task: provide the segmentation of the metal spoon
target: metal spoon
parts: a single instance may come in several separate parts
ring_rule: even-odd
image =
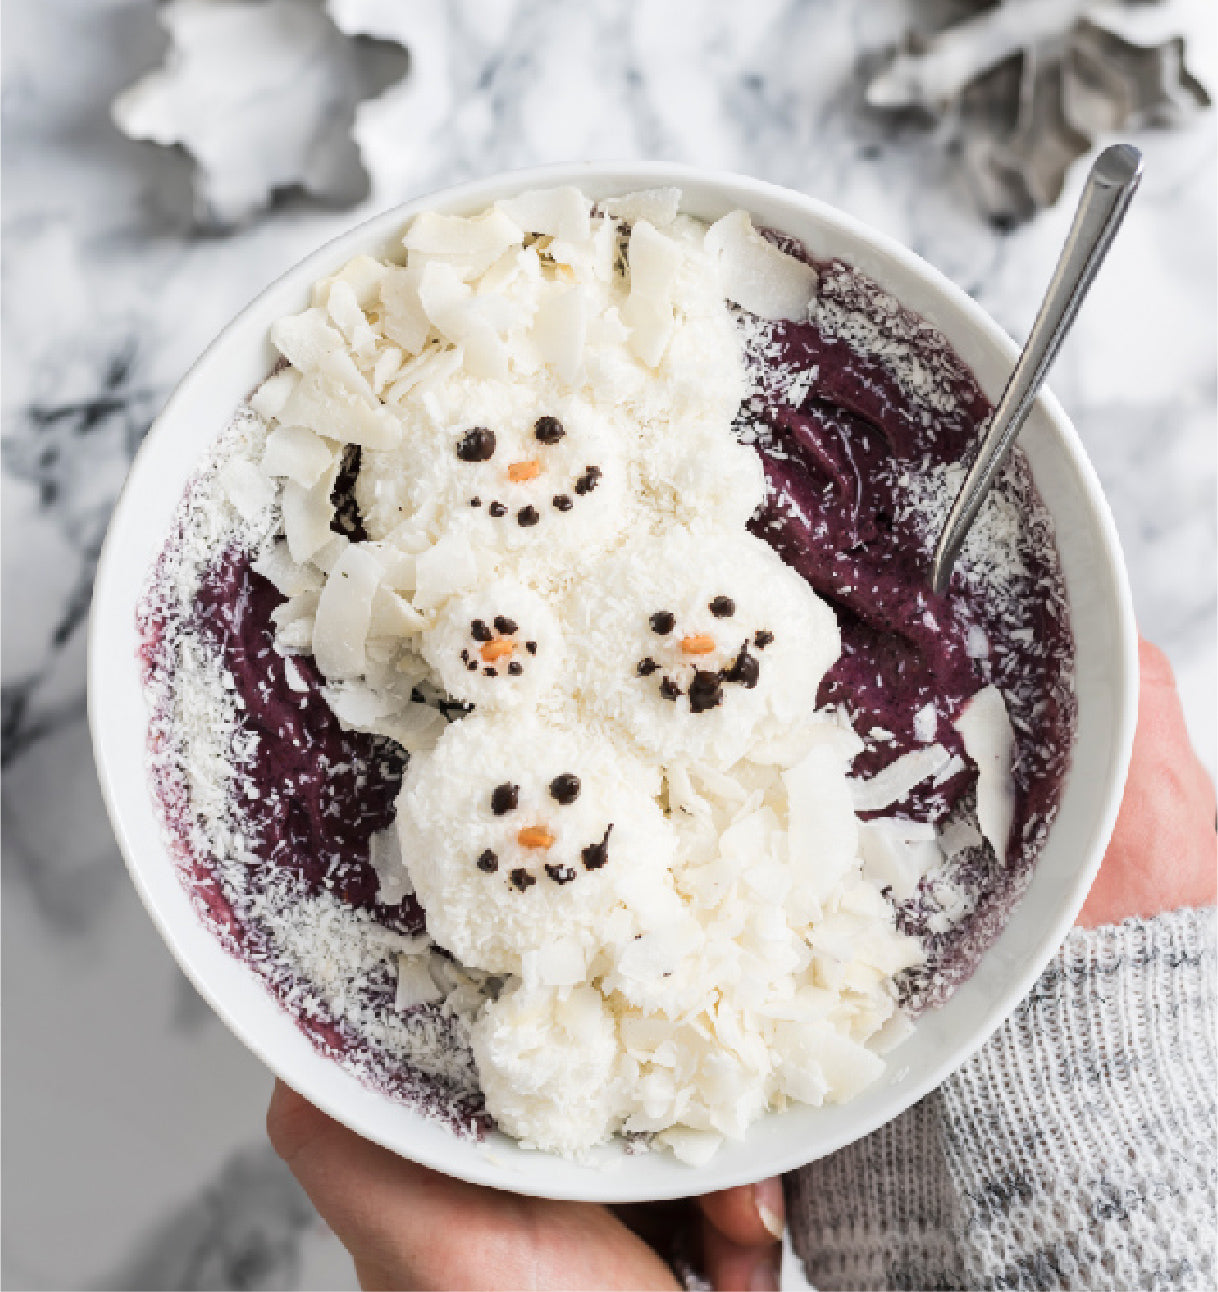
[[[1025,345],[980,442],[979,449],[950,512],[935,549],[931,573],[931,586],[938,595],[946,592],[953,567],[967,535],[1022,426],[1099,267],[1105,257],[1141,179],[1142,159],[1140,151],[1124,143],[1105,148],[1091,168],[1071,227],[1051,281]]]

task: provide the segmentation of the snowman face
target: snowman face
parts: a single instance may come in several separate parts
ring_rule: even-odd
[[[662,763],[690,758],[727,767],[741,757],[755,739],[765,740],[785,725],[811,717],[821,676],[837,657],[840,641],[833,612],[762,541],[750,535],[669,531],[662,542],[628,543],[591,569],[573,598],[568,627],[569,651],[577,693],[593,710],[625,728],[638,743]]]
[[[447,432],[451,457],[448,484],[453,520],[479,548],[500,552],[529,569],[538,562],[566,570],[577,553],[582,557],[603,547],[626,523],[626,461],[619,433],[612,432],[600,413],[569,400],[561,413],[531,410],[526,415],[452,425]]]
[[[573,806],[580,797],[582,786],[579,776],[573,772],[562,772],[549,781],[546,791],[548,802],[535,803],[522,811],[520,785],[509,781],[502,782],[491,791],[487,805],[493,817],[509,817],[505,838],[516,845],[508,851],[507,881],[519,892],[527,892],[543,874],[548,881],[561,885],[573,882],[583,873],[598,871],[609,863],[609,844],[614,822],[607,823],[601,836],[578,849],[579,865],[572,856],[567,860],[546,860],[558,840],[562,823],[556,810]],[[476,859],[477,870],[488,875],[499,874],[501,859],[496,849],[488,847]]]
[[[535,698],[551,686],[563,660],[562,632],[552,610],[536,593],[513,580],[504,579],[444,603],[433,625],[422,634],[421,650],[426,662],[434,668],[448,694],[485,712],[510,708]]]
[[[512,562],[512,568],[523,576],[570,571],[574,560],[584,561],[608,547],[629,523],[628,450],[637,431],[614,407],[602,408],[543,379],[533,388],[465,377],[428,392],[398,410],[403,430],[402,442],[394,452],[364,452],[357,494],[366,529],[373,538],[385,537],[405,522],[434,539],[456,533],[493,559]]]
[[[435,938],[468,964],[494,972],[518,972],[524,953],[572,939],[591,953],[622,917],[623,892],[671,886],[670,868],[676,850],[673,831],[656,802],[657,778],[629,755],[584,728],[557,727],[520,711],[509,714],[474,714],[450,725],[431,752],[412,758],[397,807],[403,857]]]
[[[657,694],[668,703],[686,703],[691,714],[703,714],[724,704],[725,687],[739,686],[749,691],[757,687],[761,678],[762,652],[775,641],[775,632],[763,626],[739,639],[730,622],[736,616],[736,601],[724,593],[715,594],[706,604],[705,610],[690,617],[701,625],[696,631],[686,631],[672,611],[660,609],[647,616],[647,625],[657,642],[634,666],[637,678],[656,680]]]
[[[502,445],[499,434],[487,426],[475,426],[463,432],[455,445],[456,458],[467,465],[487,464],[469,474],[470,508],[485,507],[488,518],[525,528],[536,528],[552,512],[560,516],[570,512],[601,485],[605,469],[596,462],[579,463],[591,452],[580,453],[577,445],[563,446],[568,434],[562,420],[551,414],[543,414],[532,423],[532,444],[518,433],[508,435]]]

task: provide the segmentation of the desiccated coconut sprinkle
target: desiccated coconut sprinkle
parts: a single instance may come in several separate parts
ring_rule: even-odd
[[[649,1134],[692,1162],[772,1108],[847,1099],[876,1078],[899,1025],[897,977],[923,959],[920,942],[898,930],[893,902],[944,856],[934,833],[858,816],[898,803],[908,781],[950,771],[941,746],[862,785],[847,776],[860,741],[836,712],[816,710],[817,687],[841,650],[834,612],[745,525],[766,494],[760,460],[732,431],[750,379],[730,302],[765,320],[806,320],[818,297],[818,271],[760,236],[740,211],[707,228],[659,192],[595,207],[574,188],[526,194],[470,218],[423,213],[406,230],[400,262],[360,257],[314,287],[310,307],[271,328],[286,363],[253,394],[242,427],[183,505],[186,517],[220,516],[159,572],[183,624],[205,566],[223,547],[244,546],[283,598],[271,617],[290,685],[307,660],[342,727],[409,751],[395,834],[372,840],[382,903],[418,898],[427,933],[391,931],[330,893],[241,911],[259,925],[262,950],[298,983],[285,996],[369,1038],[379,1057],[438,1074],[462,1108],[476,1082],[497,1125],[529,1146],[577,1155],[620,1132]],[[228,893],[239,893],[240,759],[230,696],[215,657],[183,627],[173,683],[161,709],[166,740],[195,775],[185,787],[198,853],[218,858]],[[1007,717],[997,690],[961,721],[969,751],[985,750],[980,828],[994,837],[1008,808],[1010,744],[992,735]],[[337,523],[334,497],[346,471],[359,525]]]

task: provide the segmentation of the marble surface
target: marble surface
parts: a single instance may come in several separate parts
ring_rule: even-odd
[[[1017,337],[1029,326],[1082,179],[1076,170],[1061,205],[1015,233],[999,234],[980,221],[936,130],[908,121],[885,121],[860,107],[863,71],[928,6],[915,0],[749,0],[605,0],[577,5],[548,0],[415,3],[410,72],[403,92],[416,122],[360,207],[341,210],[285,199],[263,219],[226,237],[192,228],[189,162],[179,153],[125,140],[110,123],[107,104],[120,89],[158,63],[166,44],[150,3],[133,0],[13,0],[4,13],[3,519],[4,1281],[9,1287],[354,1287],[350,1264],[265,1145],[262,1120],[271,1080],[203,1005],[175,967],[129,885],[97,791],[85,721],[84,638],[94,560],[129,461],[156,410],[202,346],[252,295],[316,244],[378,208],[468,176],[557,159],[651,157],[743,171],[819,195],[904,241],[966,288]],[[1116,511],[1144,633],[1165,646],[1179,673],[1191,729],[1211,771],[1215,764],[1215,125],[1212,113],[1183,131],[1141,133],[1148,177],[1051,383],[1076,422]],[[1213,4],[1192,0],[1181,7],[1196,71],[1215,88]],[[250,113],[275,112],[271,91],[250,101]]]

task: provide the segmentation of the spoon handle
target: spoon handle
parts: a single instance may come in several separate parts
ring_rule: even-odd
[[[1017,435],[1027,417],[1049,369],[1108,250],[1141,179],[1142,159],[1139,151],[1126,143],[1106,147],[1091,168],[1071,227],[1052,278],[1025,345],[980,442],[979,449],[950,512],[935,549],[931,578],[932,589],[941,595],[947,589],[953,567],[970,528]]]

